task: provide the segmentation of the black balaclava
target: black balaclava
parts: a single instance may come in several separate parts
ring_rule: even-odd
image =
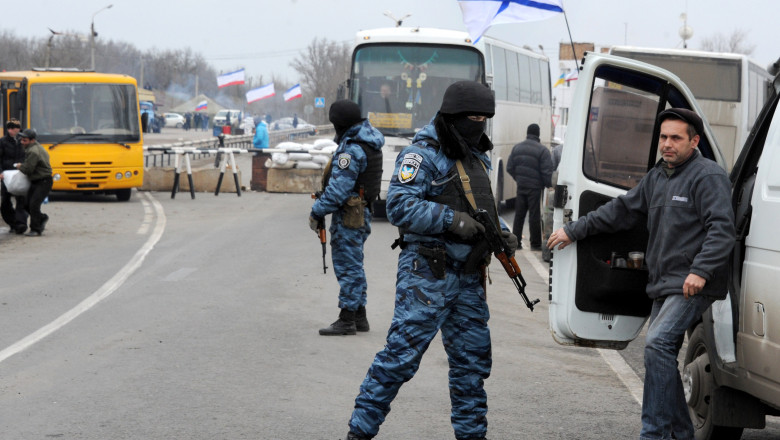
[[[495,112],[495,101],[492,91],[483,84],[472,81],[459,81],[449,86],[445,92],[439,114],[434,123],[444,153],[449,157],[457,159],[464,159],[470,147],[484,152],[492,149],[492,144],[485,134],[486,121],[478,122],[469,120],[467,116],[481,116],[492,117]]]
[[[333,123],[336,133],[335,142],[338,143],[348,129],[364,120],[361,116],[359,107],[354,101],[344,99],[334,102],[331,106],[329,112],[329,119],[331,123]]]

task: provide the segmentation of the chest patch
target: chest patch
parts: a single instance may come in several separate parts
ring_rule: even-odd
[[[407,153],[404,157],[397,176],[400,183],[404,183],[411,182],[416,177],[423,159],[421,155],[414,153]]]
[[[349,166],[351,162],[351,155],[347,153],[340,153],[338,157],[337,163],[340,169],[347,169]]]

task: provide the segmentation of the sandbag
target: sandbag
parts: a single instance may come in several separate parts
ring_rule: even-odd
[[[292,161],[311,161],[312,159],[312,154],[307,153],[291,152],[292,153],[288,153],[288,159]]]
[[[272,156],[272,161],[277,164],[282,165],[286,164],[288,161],[289,157],[287,153],[273,153]]]
[[[323,149],[325,147],[333,146],[337,146],[337,144],[336,143],[329,139],[316,139],[313,144],[313,148],[319,150]]]
[[[30,181],[26,175],[18,170],[6,170],[2,172],[3,176],[3,181],[9,193],[16,196],[26,196],[30,186]]]
[[[296,162],[296,168],[301,169],[322,169],[322,164],[316,163],[312,161],[298,161],[300,162]]]
[[[288,162],[284,164],[279,164],[275,162],[270,159],[267,159],[265,163],[265,167],[269,169],[290,169],[294,167],[295,166],[295,162]]]
[[[312,155],[312,159],[311,160],[316,163],[323,164],[327,164],[330,160],[330,156],[319,154],[315,154],[317,155]]]

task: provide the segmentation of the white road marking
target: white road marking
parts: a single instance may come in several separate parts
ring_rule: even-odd
[[[148,232],[151,225],[154,220],[154,213],[151,205],[146,199],[142,199],[141,201],[144,208],[144,217],[142,223],[137,231],[137,235],[144,235]]]
[[[152,204],[156,213],[157,221],[152,234],[126,265],[121,269],[109,280],[83,301],[48,324],[8,347],[0,351],[0,362],[30,347],[64,326],[116,291],[141,265],[145,258],[162,236],[166,225],[166,218],[161,205],[153,198],[149,192],[144,192],[143,194]]]

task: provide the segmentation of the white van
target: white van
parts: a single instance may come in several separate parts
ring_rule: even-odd
[[[730,293],[725,300],[716,302],[689,331],[682,377],[697,439],[739,439],[744,428],[764,428],[766,415],[780,415],[780,295],[774,291],[780,284],[780,237],[774,224],[780,216],[780,116],[777,110],[780,79],[775,78],[774,90],[731,173],[738,239],[731,258]],[[658,159],[656,115],[667,107],[686,107],[703,114],[689,89],[676,76],[660,68],[624,58],[600,54],[586,54],[572,104],[567,134],[558,173],[553,220],[554,230],[633,188]],[[650,301],[645,293],[647,271],[613,267],[606,261],[635,250],[645,251],[648,231],[642,228],[613,234],[599,234],[554,251],[551,264],[549,322],[554,339],[561,344],[616,349],[625,348],[642,330],[650,311]],[[705,133],[700,142],[699,151],[725,168],[726,164],[717,147],[713,133],[705,119]]]
[[[236,127],[238,127],[239,122],[241,121],[241,117],[242,113],[241,110],[235,109],[224,109],[218,111],[215,116],[213,120],[214,126],[222,126],[226,124],[226,119],[229,112],[230,118],[229,125]]]

